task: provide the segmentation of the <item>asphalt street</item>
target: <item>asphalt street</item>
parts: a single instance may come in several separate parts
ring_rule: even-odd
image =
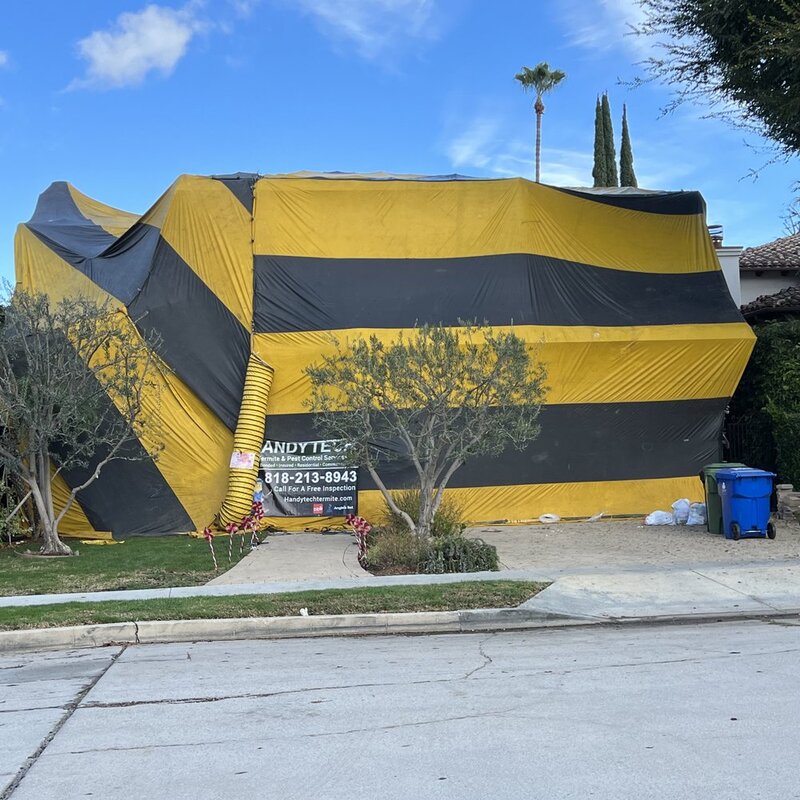
[[[197,798],[449,798],[646,799],[800,798],[797,754],[800,750],[800,623],[797,619],[706,624],[549,629],[510,633],[246,641],[136,646],[2,656],[0,660],[0,788],[1,800]]]

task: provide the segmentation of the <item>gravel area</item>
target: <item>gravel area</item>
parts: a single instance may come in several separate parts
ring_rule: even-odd
[[[508,526],[490,526],[471,528],[466,534],[481,538],[497,547],[503,569],[561,569],[642,566],[664,567],[714,563],[731,564],[800,558],[800,526],[795,522],[777,522],[777,539],[743,539],[737,542],[707,532],[703,526],[645,526],[641,520],[610,520],[592,522],[571,522],[546,525]]]

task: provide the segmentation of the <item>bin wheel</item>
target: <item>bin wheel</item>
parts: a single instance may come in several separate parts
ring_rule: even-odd
[[[770,521],[767,526],[767,535],[769,539],[776,539],[776,529],[774,523]]]
[[[737,522],[732,523],[730,528],[732,537],[733,539],[739,541],[741,533],[741,528]]]

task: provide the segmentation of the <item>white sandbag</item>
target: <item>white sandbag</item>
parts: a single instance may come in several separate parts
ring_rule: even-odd
[[[689,525],[705,525],[707,521],[707,514],[706,505],[703,503],[691,503],[689,515],[686,524]]]
[[[690,511],[690,501],[686,498],[675,501],[672,506],[676,524],[682,525],[687,523]]]
[[[657,510],[648,515],[645,520],[645,525],[676,525],[674,513]]]

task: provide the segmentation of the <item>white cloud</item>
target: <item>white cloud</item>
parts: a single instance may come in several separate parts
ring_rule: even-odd
[[[7,52],[0,50],[0,67],[6,66],[9,62],[9,56]]]
[[[238,17],[245,18],[249,17],[253,12],[255,8],[260,2],[260,0],[228,0],[228,1],[234,12]]]
[[[411,39],[433,39],[437,33],[434,21],[435,0],[296,0],[296,4],[307,13],[315,17],[325,31],[337,39],[348,41],[355,45],[360,55],[368,59],[375,59],[394,47],[400,42]]]
[[[458,134],[445,144],[444,150],[454,169],[489,177],[508,177],[519,176],[533,179],[535,171],[533,132],[529,139],[510,134],[510,126],[494,115],[484,114],[461,126]],[[639,149],[634,141],[635,170],[641,187],[659,189],[680,189],[687,183],[692,189],[704,164],[696,159],[689,161],[685,158],[685,143],[662,137],[652,147],[646,140]],[[543,130],[541,164],[541,181],[548,184],[575,187],[592,185],[593,149],[590,140],[583,149],[549,146],[558,137],[545,126]]]
[[[639,0],[562,0],[560,11],[567,30],[567,39],[574,45],[597,52],[604,52],[622,47],[638,58],[644,58],[651,53],[653,44],[650,38],[633,34],[633,30],[641,25],[644,20],[644,12],[640,6]]]
[[[88,63],[85,77],[72,82],[68,88],[117,88],[140,84],[151,71],[157,71],[164,75],[169,75],[186,52],[190,41],[204,26],[196,17],[197,3],[191,2],[179,10],[152,4],[137,12],[121,13],[110,28],[93,32],[77,44],[80,54]]]
[[[499,119],[489,115],[475,117],[445,146],[445,151],[453,167],[458,170],[477,171],[483,176],[498,177],[519,176],[533,178],[535,170],[534,155],[534,142],[507,136]],[[591,180],[591,154],[567,149],[551,148],[545,144],[542,151],[541,168],[541,181],[555,185],[580,186]],[[546,143],[546,130],[542,136]]]
[[[454,168],[469,167],[485,168],[491,164],[499,126],[496,120],[485,118],[478,118],[450,143],[446,148],[447,154]]]

